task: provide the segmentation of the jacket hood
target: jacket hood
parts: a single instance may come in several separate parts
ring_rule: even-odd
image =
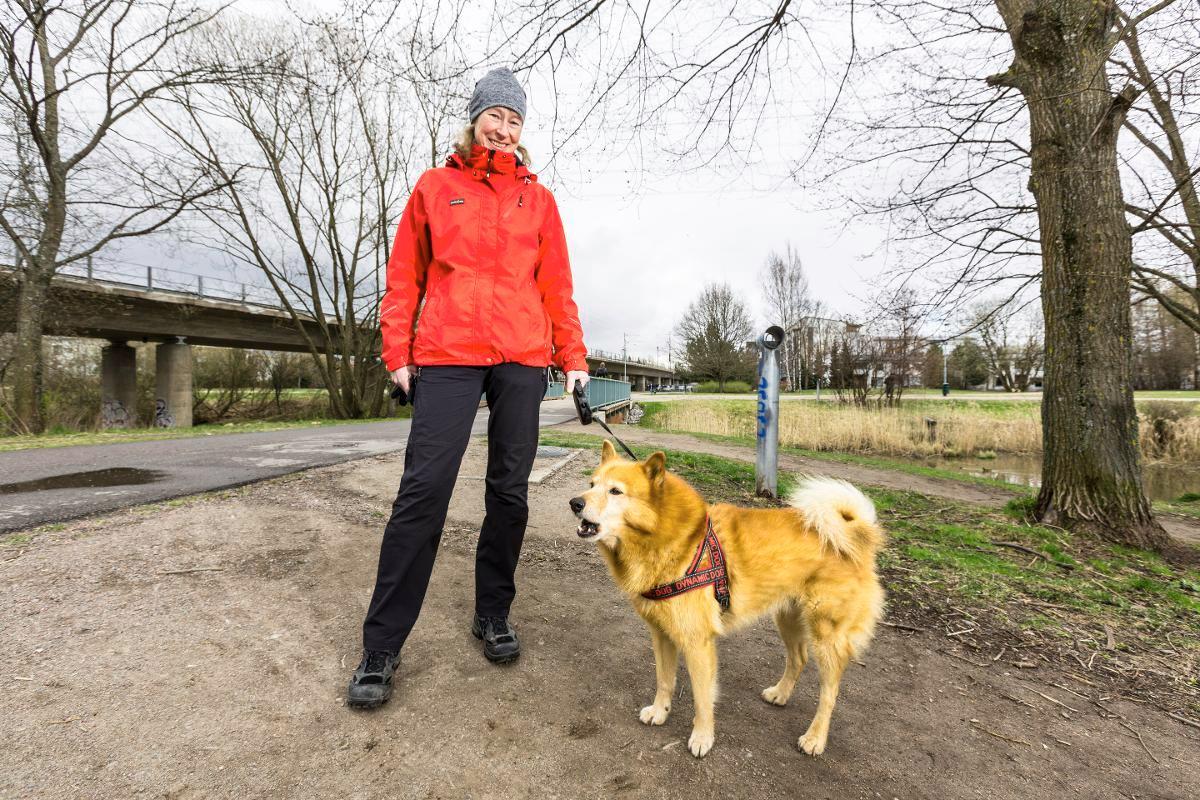
[[[473,144],[468,158],[464,160],[456,151],[447,158],[445,166],[460,169],[476,178],[484,178],[491,174],[511,175],[515,178],[536,181],[538,177],[524,165],[515,154],[489,149],[477,144]]]

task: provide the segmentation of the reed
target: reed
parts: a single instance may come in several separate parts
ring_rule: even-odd
[[[1040,454],[1043,445],[1039,404],[1013,402],[1001,410],[964,403],[938,405],[918,402],[896,408],[865,408],[829,403],[793,401],[781,403],[779,425],[780,445],[810,450],[915,457],[938,456],[976,456],[982,453]],[[654,426],[664,430],[750,438],[755,436],[755,404],[748,401],[694,401],[661,403],[649,417]],[[1139,440],[1143,455],[1148,461],[1200,462],[1200,417],[1194,408],[1164,423],[1143,412],[1139,426]]]

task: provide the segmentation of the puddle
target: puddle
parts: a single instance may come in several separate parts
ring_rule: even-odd
[[[158,470],[121,467],[72,473],[26,481],[0,484],[0,494],[14,494],[73,488],[90,488],[149,484],[166,478],[168,473]]]

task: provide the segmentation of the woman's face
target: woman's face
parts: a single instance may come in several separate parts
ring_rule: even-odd
[[[521,134],[523,122],[521,115],[504,107],[498,106],[487,109],[477,118],[475,128],[475,142],[485,148],[508,153],[515,152]]]

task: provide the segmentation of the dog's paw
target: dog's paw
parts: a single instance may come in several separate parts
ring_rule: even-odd
[[[791,693],[784,693],[777,684],[763,690],[761,694],[762,699],[773,705],[780,706],[786,706]]]
[[[715,739],[714,732],[704,732],[693,730],[688,743],[688,747],[693,756],[700,758],[708,754],[712,747]]]
[[[810,732],[807,732],[800,737],[797,743],[798,748],[805,753],[815,757],[822,754],[826,745],[826,736],[822,735],[818,735]]]
[[[643,724],[656,726],[664,724],[669,716],[670,706],[662,707],[654,705],[650,705],[640,709],[639,718]]]

